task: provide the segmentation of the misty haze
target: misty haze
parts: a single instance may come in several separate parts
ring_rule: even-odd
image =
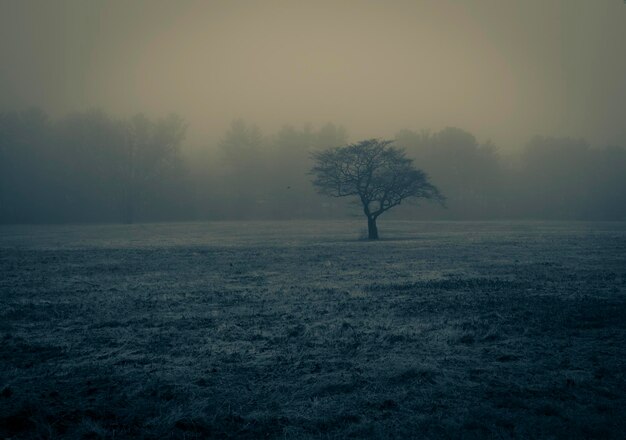
[[[623,438],[626,426],[626,3],[622,0],[423,0],[403,1],[0,0],[0,438],[290,438],[294,439],[369,438]]]

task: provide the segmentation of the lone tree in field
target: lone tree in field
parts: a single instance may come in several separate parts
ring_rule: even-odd
[[[333,197],[355,196],[359,199],[368,222],[368,238],[372,240],[378,239],[376,220],[381,214],[411,198],[424,198],[443,202],[444,198],[435,186],[430,183],[425,173],[413,166],[412,159],[407,158],[403,150],[388,146],[394,141],[371,139],[342,147],[332,148],[319,152],[313,153],[314,165],[310,173],[314,176],[313,183],[319,193]]]

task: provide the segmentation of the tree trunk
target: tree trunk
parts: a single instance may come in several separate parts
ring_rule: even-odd
[[[368,220],[368,239],[372,240],[376,240],[379,238],[378,233],[378,231],[376,223],[376,218],[369,215]]]

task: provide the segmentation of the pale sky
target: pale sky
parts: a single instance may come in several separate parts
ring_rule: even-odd
[[[352,140],[369,137],[390,137],[401,128],[438,130],[449,125],[468,129],[481,140],[491,138],[502,151],[514,149],[536,134],[585,137],[595,144],[626,143],[626,5],[623,0],[582,0],[282,1],[40,0],[0,0],[0,110],[38,106],[55,115],[98,107],[122,116],[143,112],[154,116],[176,112],[189,122],[190,142],[198,144],[220,137],[232,119],[242,117],[270,133],[286,123],[321,125],[329,121],[346,126]]]

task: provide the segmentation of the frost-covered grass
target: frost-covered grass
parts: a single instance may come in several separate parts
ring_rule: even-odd
[[[359,241],[363,224],[356,222],[245,222],[114,226],[0,226],[0,437],[33,438],[487,438],[622,438],[626,424],[626,223],[422,223],[381,221],[381,242]]]

